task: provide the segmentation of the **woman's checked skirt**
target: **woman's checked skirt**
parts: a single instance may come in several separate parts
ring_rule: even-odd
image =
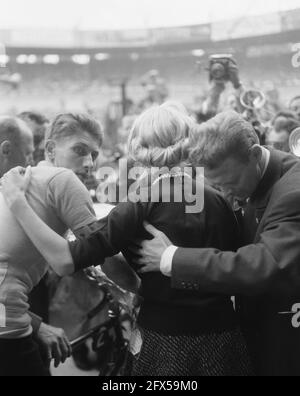
[[[139,355],[133,358],[132,376],[252,376],[253,372],[245,341],[239,329],[231,331],[220,333],[205,334],[192,336],[188,335],[170,336],[161,334],[145,329],[141,329],[143,340],[143,344],[142,349]]]

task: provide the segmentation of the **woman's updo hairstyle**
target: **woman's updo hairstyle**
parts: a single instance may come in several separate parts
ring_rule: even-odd
[[[129,156],[135,161],[147,167],[167,167],[171,168],[179,165],[186,161],[188,157],[188,146],[190,131],[194,124],[194,122],[184,111],[180,111],[182,105],[175,106],[174,104],[167,103],[162,105],[153,107],[141,114],[135,122],[131,131],[128,143]]]

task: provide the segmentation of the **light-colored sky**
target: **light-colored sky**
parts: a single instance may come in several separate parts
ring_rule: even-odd
[[[109,29],[139,28],[163,26],[171,26],[202,23],[248,15],[253,15],[288,9],[300,8],[300,0],[0,0],[0,28],[44,27],[49,28],[58,28]]]

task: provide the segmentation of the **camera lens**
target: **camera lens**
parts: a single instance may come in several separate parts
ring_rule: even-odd
[[[224,66],[220,63],[216,63],[212,66],[211,70],[211,74],[214,79],[221,79],[225,77],[226,71]]]

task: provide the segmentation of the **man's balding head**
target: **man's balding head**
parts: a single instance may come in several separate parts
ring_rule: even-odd
[[[7,116],[1,116],[0,119],[0,177],[2,175],[15,166],[25,166],[29,164],[32,158],[33,148],[33,136],[31,131],[25,122],[16,118]]]

